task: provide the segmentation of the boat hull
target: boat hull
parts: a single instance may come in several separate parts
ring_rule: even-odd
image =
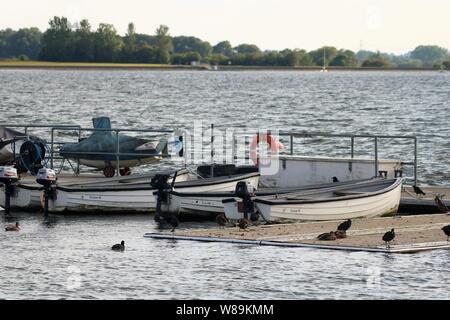
[[[360,218],[365,218],[391,215],[396,213],[399,206],[401,195],[401,182],[393,189],[376,195],[352,199],[347,199],[332,201],[326,201],[314,203],[295,204],[271,204],[259,202],[255,202],[256,208],[266,219],[271,220],[285,219],[311,221],[332,220],[336,220]]]

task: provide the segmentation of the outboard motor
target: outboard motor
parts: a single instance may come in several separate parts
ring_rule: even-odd
[[[44,186],[44,214],[47,218],[48,214],[48,200],[50,199],[54,199],[56,194],[56,190],[55,188],[57,180],[57,178],[56,174],[54,170],[45,168],[41,168],[38,172],[36,178],[36,182]]]
[[[248,181],[239,181],[236,185],[235,191],[235,195],[243,200],[242,203],[243,207],[242,209],[244,214],[244,218],[248,220],[248,215],[251,214],[252,216],[252,221],[256,221],[258,219],[258,215],[253,215],[255,210],[254,204],[251,198],[254,194],[254,188],[252,184]]]
[[[16,167],[19,173],[23,173],[29,171],[32,175],[37,174],[38,170],[42,168],[42,162],[45,157],[45,147],[42,142],[38,141],[29,140],[24,142],[20,148],[19,156],[16,162]]]
[[[0,183],[4,184],[5,200],[5,206],[4,208],[5,212],[5,216],[9,216],[10,214],[10,198],[14,191],[15,186],[14,185],[18,180],[18,178],[17,169],[10,167],[2,166],[4,167],[0,167]]]
[[[157,198],[155,214],[155,218],[154,218],[156,222],[160,222],[161,220],[161,208],[162,202],[167,202],[167,190],[171,188],[167,181],[169,179],[170,175],[162,174],[156,174],[151,180],[150,185],[157,190],[154,194]]]

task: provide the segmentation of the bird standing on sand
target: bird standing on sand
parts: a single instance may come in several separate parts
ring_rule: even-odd
[[[445,204],[443,203],[442,198],[444,196],[440,195],[436,195],[434,199],[435,202],[438,209],[440,213],[448,213],[449,211],[449,210]]]
[[[336,234],[334,231],[330,231],[332,232],[323,233],[318,236],[317,239],[321,241],[332,241],[337,239]]]
[[[443,231],[447,237],[447,242],[449,242],[450,236],[450,225],[446,225],[448,226],[444,226],[441,230],[443,230]]]
[[[122,240],[120,244],[117,244],[113,245],[111,249],[115,251],[124,251],[125,249],[124,241]]]
[[[5,227],[5,231],[18,231],[20,230],[20,226],[19,222],[16,222],[15,225],[12,225]]]
[[[176,216],[172,216],[169,221],[169,223],[172,227],[171,233],[172,232],[176,231],[175,230],[179,225],[179,221]]]
[[[386,248],[390,248],[390,242],[395,238],[395,234],[394,229],[390,229],[392,230],[387,232],[383,235],[382,239],[386,244]]]
[[[238,221],[238,226],[239,228],[244,230],[248,228],[250,225],[250,221],[248,219],[244,218],[243,218]]]
[[[414,191],[419,197],[424,196],[427,194],[421,189],[417,186],[413,186],[413,189]]]
[[[224,228],[229,221],[226,217],[224,213],[219,213],[216,217],[216,221],[218,224],[220,226]]]

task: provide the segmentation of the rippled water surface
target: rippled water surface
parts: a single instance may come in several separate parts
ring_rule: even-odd
[[[0,298],[91,299],[121,298],[125,299],[216,298],[220,299],[243,298],[317,298],[321,299],[338,298],[450,298],[449,288],[450,280],[449,251],[439,251],[410,255],[394,255],[338,252],[293,248],[278,248],[212,243],[196,243],[145,239],[142,234],[156,230],[151,215],[121,216],[55,216],[49,224],[44,224],[41,214],[18,213],[17,218],[24,225],[20,233],[0,233]],[[419,136],[419,176],[422,184],[450,186],[450,74],[434,72],[333,72],[326,74],[314,72],[291,72],[79,71],[0,70],[0,122],[15,123],[71,122],[91,126],[91,117],[105,114],[111,117],[115,126],[139,128],[192,126],[194,120],[202,119],[207,123],[214,122],[218,128],[246,126],[279,129],[290,129],[339,133],[406,134]],[[334,140],[305,140],[296,143],[296,151],[303,154],[349,154],[348,144]],[[411,145],[404,141],[379,143],[382,157],[410,160],[412,153]],[[110,246],[123,239],[128,249],[122,253],[110,252]],[[370,155],[372,142],[364,140],[357,151],[362,155]],[[203,227],[206,223],[183,223],[182,228]],[[1,231],[8,222],[0,220]]]

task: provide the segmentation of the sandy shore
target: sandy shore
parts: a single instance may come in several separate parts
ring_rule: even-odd
[[[187,236],[216,237],[238,239],[271,240],[306,243],[315,243],[335,245],[342,245],[366,247],[376,247],[385,246],[381,238],[384,233],[394,228],[397,236],[391,245],[400,245],[446,241],[446,237],[441,229],[444,226],[450,224],[450,215],[444,214],[433,214],[431,215],[407,216],[402,216],[383,218],[375,218],[355,219],[350,230],[347,233],[348,237],[344,239],[340,239],[333,241],[322,241],[316,240],[317,236],[322,233],[336,230],[337,226],[342,221],[311,222],[252,226],[243,231],[236,227],[193,230],[186,231],[180,230],[176,231],[174,235]]]

